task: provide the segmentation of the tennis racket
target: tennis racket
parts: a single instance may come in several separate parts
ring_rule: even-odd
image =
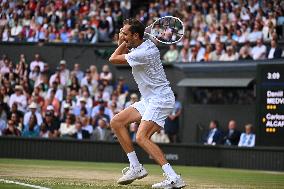
[[[146,27],[145,30],[145,34],[152,37],[153,38],[161,43],[168,44],[173,44],[179,42],[182,38],[184,34],[185,30],[184,24],[183,23],[179,18],[171,16],[166,16],[158,19],[152,24]]]

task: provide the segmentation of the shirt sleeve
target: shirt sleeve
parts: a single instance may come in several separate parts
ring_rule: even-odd
[[[134,50],[129,53],[125,55],[125,58],[130,66],[132,67],[134,66],[146,64],[147,60],[147,53],[142,49],[136,49]]]

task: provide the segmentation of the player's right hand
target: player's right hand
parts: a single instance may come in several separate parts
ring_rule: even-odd
[[[121,27],[118,37],[118,45],[121,45],[124,41],[124,34],[122,33],[122,29]]]

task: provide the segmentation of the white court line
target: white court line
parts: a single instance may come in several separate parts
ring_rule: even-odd
[[[50,189],[48,188],[39,186],[28,184],[15,181],[12,181],[4,179],[0,179],[0,182],[2,182],[6,183],[19,185],[26,186],[31,188],[44,189]]]

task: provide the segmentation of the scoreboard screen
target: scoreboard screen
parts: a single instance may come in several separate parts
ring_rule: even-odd
[[[256,140],[258,145],[271,146],[284,146],[284,64],[271,64],[259,64],[257,68],[257,80],[256,84],[257,98],[257,106],[256,135]]]

